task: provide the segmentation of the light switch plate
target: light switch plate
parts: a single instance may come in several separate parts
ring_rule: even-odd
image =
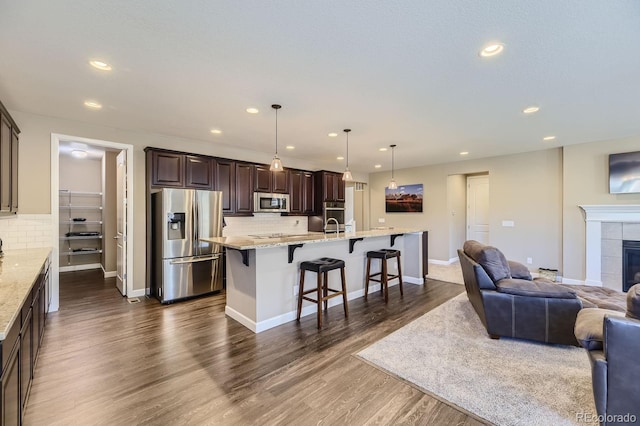
[[[505,227],[514,227],[515,225],[514,221],[510,220],[503,220],[502,222],[502,226]]]
[[[378,218],[378,223],[385,223],[385,218]]]

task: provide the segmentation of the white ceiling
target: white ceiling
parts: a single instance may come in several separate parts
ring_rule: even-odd
[[[309,0],[192,1],[0,0],[0,98],[9,109],[133,130],[201,140],[203,144],[226,144],[272,154],[275,146],[275,121],[271,103],[279,103],[279,151],[284,161],[293,156],[315,162],[320,167],[339,170],[345,166],[335,158],[345,153],[344,127],[353,129],[349,137],[351,170],[373,173],[376,162],[389,170],[392,155],[377,148],[397,143],[395,168],[458,161],[460,151],[469,151],[468,159],[537,150],[555,146],[640,135],[640,0],[542,0],[538,1],[418,0]],[[506,47],[502,55],[492,58],[479,58],[478,51],[490,41],[502,41]],[[108,74],[91,68],[87,61],[96,57],[111,63],[114,69]],[[101,111],[88,110],[82,103],[89,98],[105,105]],[[539,113],[526,117],[521,110],[530,105],[539,105]],[[253,116],[244,111],[249,106],[257,106],[261,113]],[[546,135],[557,135],[556,141],[542,142]],[[217,127],[224,132],[216,137],[209,131]],[[297,148],[290,153],[283,148],[290,144]],[[329,132],[339,132],[338,138],[326,137]]]

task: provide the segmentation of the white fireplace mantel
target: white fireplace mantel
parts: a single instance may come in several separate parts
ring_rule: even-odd
[[[585,212],[586,231],[585,274],[585,284],[597,286],[602,286],[601,264],[602,260],[602,222],[640,222],[640,205],[582,205],[578,206]]]

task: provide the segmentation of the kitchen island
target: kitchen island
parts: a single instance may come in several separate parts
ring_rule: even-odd
[[[279,234],[207,238],[202,240],[222,245],[227,248],[226,263],[226,314],[257,333],[296,319],[299,271],[298,266],[300,262],[325,257],[345,260],[348,300],[364,296],[364,284],[367,251],[385,248],[393,248],[401,251],[403,277],[404,283],[423,284],[427,270],[427,230],[389,228],[349,233],[329,234],[319,233],[295,234]],[[302,316],[316,313],[316,305],[304,302]],[[329,286],[339,282],[339,276],[329,272]],[[329,306],[343,303],[340,297],[329,300]],[[371,273],[379,272],[379,262],[373,262]],[[380,288],[380,284],[370,285],[369,293],[373,293]],[[311,288],[316,279],[309,277],[307,288]],[[396,285],[397,279],[389,284]]]

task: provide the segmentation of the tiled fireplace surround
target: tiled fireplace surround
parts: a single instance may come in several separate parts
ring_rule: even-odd
[[[585,212],[586,232],[586,265],[585,284],[606,287],[622,291],[622,240],[631,240],[640,241],[640,205],[584,205],[579,207]]]

